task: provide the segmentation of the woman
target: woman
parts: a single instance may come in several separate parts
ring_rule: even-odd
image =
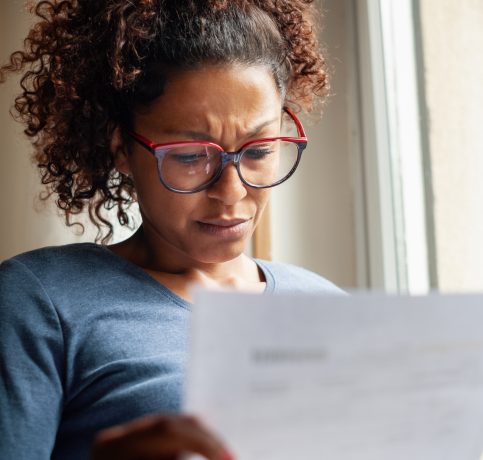
[[[3,261],[0,270],[0,345],[2,376],[0,427],[0,457],[16,459],[87,458],[92,451],[94,458],[175,458],[184,452],[195,452],[213,460],[231,457],[223,443],[196,419],[179,414],[190,300],[189,290],[193,283],[262,292],[291,291],[338,292],[332,284],[312,273],[296,267],[248,258],[243,252],[266,205],[272,187],[291,177],[308,142],[293,109],[310,109],[327,87],[323,58],[319,53],[310,17],[309,1],[144,0],[135,3],[127,0],[40,1],[35,11],[39,19],[27,38],[25,50],[13,54],[1,74],[26,69],[22,81],[23,92],[16,100],[16,110],[35,146],[35,159],[43,180],[71,225],[73,217],[87,207],[94,225],[108,228],[102,244],[79,244],[41,249]],[[135,200],[139,205],[143,224],[133,236],[122,243],[106,246],[114,227],[102,216],[102,209],[116,207],[120,224],[129,223],[127,208]],[[282,125],[295,126],[297,135],[283,138]]]

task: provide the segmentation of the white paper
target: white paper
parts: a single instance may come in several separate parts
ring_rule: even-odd
[[[186,390],[186,411],[197,414],[221,435],[239,460],[291,460],[298,459],[364,460],[479,460],[483,451],[483,296],[420,297],[348,296],[333,297],[305,296],[277,296],[199,292],[193,310],[191,353]]]

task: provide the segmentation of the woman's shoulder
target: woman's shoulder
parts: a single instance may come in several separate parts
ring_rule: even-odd
[[[20,328],[25,327],[34,329],[38,326],[47,330],[52,326],[58,327],[57,321],[58,308],[69,310],[70,306],[81,301],[86,294],[87,285],[93,285],[92,280],[99,279],[100,272],[93,259],[101,248],[94,244],[86,243],[70,244],[70,245],[46,247],[22,253],[0,262],[0,314],[2,321]],[[67,303],[66,298],[72,300]]]
[[[72,267],[76,267],[87,264],[94,258],[98,258],[105,250],[102,246],[92,243],[75,243],[65,245],[44,247],[28,251],[14,256],[1,262],[1,268],[19,265],[33,272],[64,271]]]
[[[65,256],[71,256],[87,251],[94,251],[102,247],[101,245],[84,241],[83,243],[75,243],[60,245],[55,245],[42,247],[20,253],[3,261],[12,260],[44,260],[52,257]]]
[[[107,274],[106,269],[113,265],[109,258],[109,251],[102,246],[92,243],[77,243],[65,245],[45,247],[22,253],[1,262],[0,267],[0,277],[5,277],[23,274],[25,276],[34,278],[44,285],[68,285],[70,281],[78,282],[82,279],[96,277],[102,272]]]
[[[269,261],[257,259],[257,263],[263,271],[267,280],[267,285],[272,287],[271,292],[302,292],[313,293],[336,294],[345,294],[343,290],[338,287],[333,283],[320,275],[301,267],[287,263]]]

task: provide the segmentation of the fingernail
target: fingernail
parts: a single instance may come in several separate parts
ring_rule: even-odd
[[[222,457],[223,460],[235,460],[235,458],[229,451],[225,451]]]

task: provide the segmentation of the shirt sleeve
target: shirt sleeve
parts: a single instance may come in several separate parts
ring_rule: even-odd
[[[42,460],[51,458],[62,410],[62,381],[64,357],[62,331],[58,315],[38,278],[22,263],[13,258],[0,264],[0,452],[0,458],[21,460],[32,459]]]

